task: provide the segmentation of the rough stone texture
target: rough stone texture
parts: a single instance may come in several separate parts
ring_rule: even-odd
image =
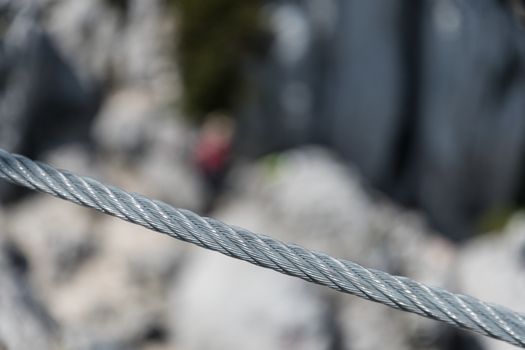
[[[332,48],[333,52],[327,59],[330,66],[334,65],[327,74],[323,90],[322,110],[318,112],[323,118],[316,118],[317,122],[313,130],[321,129],[327,133],[320,139],[332,145],[348,159],[352,160],[372,183],[382,185],[387,177],[392,175],[392,162],[396,146],[398,132],[402,128],[403,116],[399,111],[403,108],[403,88],[406,84],[405,74],[412,74],[402,71],[405,58],[402,45],[404,27],[411,20],[404,16],[403,1],[385,2],[372,0],[365,2],[337,0],[338,18],[336,30],[330,43],[325,45]]]
[[[237,186],[235,200],[225,204],[219,214],[225,217],[226,221],[238,220],[239,215],[233,218],[229,217],[230,212],[245,212],[245,216],[258,217],[269,222],[278,222],[282,227],[275,233],[276,237],[288,241],[299,242],[308,247],[357,261],[364,264],[402,273],[415,273],[419,269],[433,269],[437,283],[446,280],[447,267],[452,261],[456,249],[451,244],[436,235],[432,234],[418,214],[403,211],[380,195],[367,190],[363,180],[351,169],[324,149],[316,147],[304,147],[299,149],[283,153],[277,159],[269,158],[239,171],[232,177]],[[420,254],[420,249],[426,250],[428,254]],[[440,262],[433,267],[435,258]]]
[[[41,160],[60,169],[66,169],[81,175],[97,178],[104,176],[104,164],[103,164],[97,160],[96,154],[93,153],[91,148],[80,144],[69,144],[67,145],[59,146],[42,154]]]
[[[514,217],[503,232],[495,232],[489,235],[476,239],[468,244],[461,255],[456,272],[456,278],[462,290],[483,300],[503,305],[525,313],[525,217],[523,213]],[[512,349],[515,347],[500,342],[482,339],[487,349],[496,350]]]
[[[97,229],[103,249],[77,275],[75,279],[65,286],[56,289],[47,302],[59,321],[64,325],[65,343],[71,349],[91,349],[106,343],[116,348],[128,348],[139,349],[149,344],[148,332],[156,329],[165,330],[164,320],[166,319],[165,294],[181,257],[180,243],[168,238],[156,235],[140,227],[124,223],[108,218],[99,217],[100,224]]]
[[[143,228],[97,214],[72,204],[49,197],[38,197],[26,201],[8,210],[6,214],[9,218],[6,224],[9,239],[27,256],[31,286],[42,298],[49,311],[59,324],[62,335],[62,344],[68,349],[93,349],[103,345],[112,348],[137,348],[143,343],[148,345],[147,332],[162,326],[166,317],[163,298],[182,256],[181,244],[172,239],[154,234]]]
[[[259,91],[242,112],[243,121],[239,135],[239,152],[258,155],[314,142],[332,147],[348,161],[353,163],[370,183],[405,204],[425,211],[432,225],[449,237],[460,240],[470,236],[477,221],[488,210],[512,204],[522,187],[525,152],[525,123],[522,113],[525,107],[525,46],[522,39],[525,31],[504,1],[490,0],[396,1],[310,0],[272,2],[269,12],[275,39],[268,58],[258,66],[250,66],[250,76],[255,76]],[[330,26],[320,25],[318,12],[321,7]]]
[[[6,213],[6,230],[8,235],[28,258],[30,268],[34,266],[39,272],[31,275],[34,283],[46,294],[52,294],[55,287],[67,282],[74,277],[81,266],[97,249],[96,237],[92,235],[90,216],[84,214],[82,209],[73,204],[42,195],[28,199],[8,209]],[[47,290],[50,286],[52,290]]]
[[[51,2],[44,9],[48,13],[46,27],[57,40],[61,49],[83,76],[97,79],[111,86],[139,86],[151,90],[154,96],[171,99],[177,95],[177,70],[174,64],[172,38],[174,26],[173,19],[160,0],[147,1],[133,0],[126,1],[126,7],[111,6],[111,1],[103,0],[80,0],[76,1],[60,0]]]
[[[37,154],[55,144],[73,140],[82,141],[87,138],[86,129],[98,103],[92,85],[81,83],[76,73],[63,58],[52,40],[36,19],[38,15],[36,9],[31,8],[23,11],[7,12],[5,35],[0,44],[2,48],[0,59],[3,68],[1,72],[2,84],[0,88],[0,98],[1,146],[14,151],[20,151],[29,154]]]
[[[407,180],[407,189],[415,194],[415,200],[429,213],[430,219],[444,231],[461,238],[468,234],[472,226],[487,209],[504,207],[510,204],[522,185],[525,154],[525,120],[522,112],[525,106],[523,95],[525,88],[525,47],[523,41],[523,30],[512,18],[510,11],[496,1],[484,0],[474,2],[448,0],[430,3],[424,17],[422,65],[424,74],[422,82],[424,89],[421,93],[421,117],[416,122],[412,155],[412,173]]]
[[[173,205],[198,210],[202,205],[203,190],[196,171],[191,163],[191,152],[194,130],[183,121],[175,118],[172,111],[157,101],[146,91],[129,89],[112,94],[98,116],[93,128],[94,138],[107,163],[106,170],[109,180],[131,189],[157,198]]]
[[[79,143],[88,144],[91,140],[91,123],[100,105],[102,96],[116,87],[140,87],[141,93],[140,99],[147,98],[152,105],[163,108],[177,97],[177,72],[172,54],[173,17],[167,14],[161,1],[130,1],[123,11],[111,6],[109,1],[102,0],[90,1],[43,1],[21,0],[17,1],[3,1],[0,5],[2,20],[6,27],[0,42],[0,147],[38,158],[41,154],[65,143]],[[0,199],[11,199],[18,196],[14,189],[1,184]]]
[[[1,275],[0,280],[1,284],[0,293],[0,347],[12,350],[21,350],[30,348],[49,349],[56,349],[57,337],[54,323],[45,312],[42,307],[35,299],[29,287],[22,277],[12,271],[4,260],[0,266]],[[5,260],[5,256],[0,259]]]
[[[37,20],[38,12],[34,7],[26,8],[22,1],[3,4],[1,15],[4,26],[0,45],[0,147],[35,157],[57,145],[72,142],[86,142],[89,138],[89,125],[98,104],[98,100],[95,86],[88,82],[81,82],[77,74],[63,58],[52,40]],[[0,200],[4,201],[16,197],[17,193],[13,188],[2,184],[0,188]]]
[[[259,268],[254,268],[243,262],[228,259],[211,252],[198,252],[193,255],[181,276],[175,283],[172,298],[171,324],[177,337],[176,345],[185,349],[330,349],[331,340],[330,330],[325,328],[326,307],[319,295],[302,281],[281,275]]]
[[[279,239],[300,244],[309,248],[326,252],[332,255],[353,260],[368,266],[411,277],[433,285],[451,287],[450,270],[458,253],[454,246],[428,230],[417,214],[404,212],[381,197],[374,198],[367,192],[358,176],[325,150],[313,147],[307,147],[281,154],[278,159],[267,159],[240,170],[233,177],[238,186],[230,199],[225,201],[217,216],[227,222],[267,234]],[[446,333],[438,323],[391,310],[385,307],[358,300],[354,297],[322,290],[324,307],[336,324],[328,335],[331,343],[341,343],[342,348],[361,349],[376,349],[384,343],[384,339],[392,339],[389,343],[389,349],[408,349],[431,348],[442,349],[437,340]],[[222,305],[222,310],[226,314],[230,304]],[[277,299],[288,297],[284,294]],[[239,343],[236,348],[243,348]]]
[[[248,210],[250,204],[259,207],[252,211],[252,216],[259,215],[260,208],[264,210],[260,215],[264,215],[269,222],[273,219],[283,223],[281,238],[290,241],[314,242],[319,245],[326,241],[326,246],[319,246],[318,249],[325,250],[335,247],[340,247],[340,252],[353,256],[362,255],[354,249],[366,249],[369,238],[367,234],[370,228],[370,200],[352,173],[341,164],[335,161],[330,153],[318,148],[312,148],[284,153],[276,159],[267,159],[247,168],[239,170],[233,181],[241,192],[235,192],[239,197],[230,204],[235,206],[235,210]],[[360,242],[352,246],[350,240]],[[288,229],[285,225],[295,225]]]
[[[45,349],[56,349],[59,335],[55,322],[51,319],[44,306],[36,297],[27,280],[25,260],[16,246],[7,240],[4,233],[4,220],[0,217],[0,222],[2,226],[2,233],[0,233],[0,349],[19,350],[34,348]]]

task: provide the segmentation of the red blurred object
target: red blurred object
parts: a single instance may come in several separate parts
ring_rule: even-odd
[[[194,150],[194,161],[203,178],[207,191],[207,199],[204,210],[206,212],[211,211],[215,205],[215,201],[222,191],[224,184],[224,179],[228,170],[231,157],[233,133],[234,131],[234,122],[229,118],[222,115],[213,115],[207,119],[202,128]]]
[[[231,140],[220,133],[204,133],[198,140],[195,151],[195,158],[198,168],[207,173],[213,173],[221,171],[227,165],[231,152]]]

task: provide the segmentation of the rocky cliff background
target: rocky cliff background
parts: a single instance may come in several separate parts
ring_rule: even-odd
[[[5,0],[0,2],[0,147],[163,200],[175,206],[203,212],[227,222],[373,267],[525,311],[525,219],[520,211],[524,181],[524,57],[521,3],[494,0],[398,2],[333,0],[214,2],[149,0]],[[508,345],[463,332],[224,257],[62,201],[0,183],[0,349],[365,349],[512,349]],[[225,176],[210,197],[210,180],[194,157],[211,119],[219,115],[236,128]]]

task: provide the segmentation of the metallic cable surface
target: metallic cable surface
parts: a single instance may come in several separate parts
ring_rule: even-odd
[[[490,304],[466,295],[455,294],[439,288],[430,287],[410,279],[363,267],[350,261],[339,259],[292,244],[284,243],[263,235],[254,233],[242,228],[231,226],[214,219],[200,216],[188,210],[174,208],[165,203],[101,183],[93,179],[76,175],[0,149],[0,177],[14,183],[98,210],[102,212],[214,251],[286,274],[348,293],[398,309],[441,321],[525,348],[525,315],[494,304]]]

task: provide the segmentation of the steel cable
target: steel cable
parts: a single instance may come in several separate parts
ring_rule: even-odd
[[[452,293],[442,289],[424,285],[410,279],[363,267],[350,261],[339,259],[292,244],[284,243],[264,235],[254,233],[244,229],[228,225],[212,218],[202,217],[188,210],[174,208],[165,203],[101,183],[93,179],[77,175],[0,149],[0,177],[11,182],[79,204],[168,235],[235,258],[351,294],[401,310],[444,322],[457,327],[469,330],[525,348],[525,315],[494,304],[490,304],[469,296]]]

